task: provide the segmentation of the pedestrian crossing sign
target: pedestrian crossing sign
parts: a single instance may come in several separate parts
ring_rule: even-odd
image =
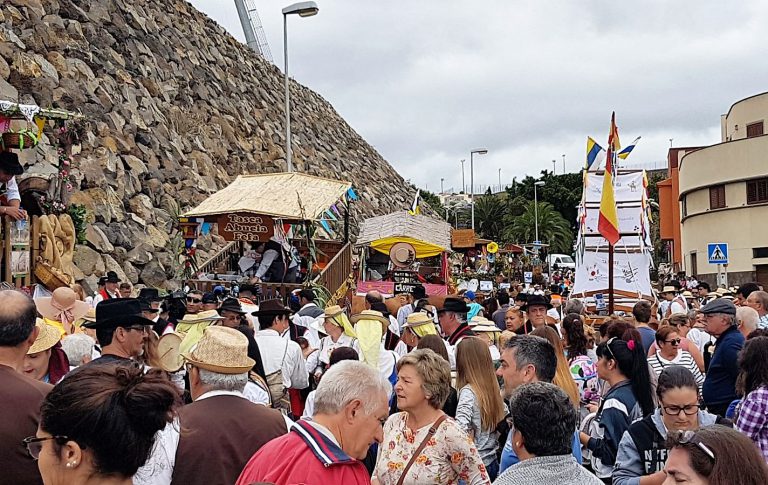
[[[728,243],[709,243],[707,252],[708,256],[708,264],[728,264]]]

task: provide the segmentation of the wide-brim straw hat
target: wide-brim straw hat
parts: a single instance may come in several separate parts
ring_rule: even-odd
[[[248,357],[248,339],[240,331],[222,326],[210,326],[205,328],[203,335],[197,344],[190,352],[180,354],[187,362],[199,368],[222,374],[241,374],[250,371],[255,364],[254,360]]]
[[[481,315],[475,315],[468,323],[468,325],[473,328],[476,326],[481,325],[490,324],[490,320]]]
[[[689,291],[687,290],[683,292],[682,295],[685,298],[693,298],[693,294]]]
[[[52,326],[47,324],[41,319],[37,319],[36,325],[39,329],[39,333],[35,341],[28,351],[27,355],[35,354],[49,349],[55,346],[60,340],[61,336],[61,332]]]
[[[160,367],[164,370],[171,373],[179,371],[184,366],[184,359],[180,353],[180,346],[183,338],[179,333],[171,332],[161,336],[157,344],[157,350]]]
[[[53,291],[52,296],[48,297],[39,297],[34,299],[35,304],[38,311],[41,315],[50,320],[61,321],[63,312],[68,312],[70,316],[69,321],[74,322],[83,317],[88,311],[90,307],[86,302],[77,299],[77,294],[70,287],[61,287]]]
[[[351,317],[350,318],[350,322],[354,324],[361,320],[374,320],[378,321],[387,325],[390,323],[389,319],[380,312],[373,310],[364,310],[364,311]]]
[[[472,328],[473,331],[477,333],[477,332],[488,333],[500,333],[501,331],[499,328],[494,325],[480,324],[482,325],[477,325],[473,327]]]
[[[325,316],[325,318],[331,318],[335,317],[339,315],[345,311],[346,310],[338,305],[333,305],[325,308],[324,312]]]
[[[409,314],[403,327],[403,328],[407,328],[418,327],[424,325],[430,324],[434,325],[434,319],[427,314],[423,312],[413,312]]]
[[[183,318],[179,323],[196,323],[212,321],[217,321],[225,319],[220,316],[216,310],[208,310],[206,311],[202,311],[196,314],[185,314]]]
[[[96,312],[95,308],[89,308],[85,315],[82,316],[78,322],[81,326],[84,323],[94,323],[96,320]]]
[[[660,292],[660,294],[667,293],[676,293],[677,291],[676,287],[672,286],[664,286]]]

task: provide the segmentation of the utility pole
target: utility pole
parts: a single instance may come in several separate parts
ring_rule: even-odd
[[[442,178],[440,179],[441,183],[441,189],[440,193],[443,194],[444,192],[444,178]]]
[[[563,163],[563,174],[567,173],[566,172],[566,164],[565,159],[566,155],[564,154],[562,155]]]
[[[501,176],[501,168],[498,169],[499,179],[499,192],[501,192],[503,190]]]
[[[553,159],[552,161],[553,167],[553,175],[555,175],[555,172],[556,160]]]
[[[466,194],[465,176],[464,167],[465,159],[463,159],[460,161],[462,168],[462,188],[461,192],[465,194]]]

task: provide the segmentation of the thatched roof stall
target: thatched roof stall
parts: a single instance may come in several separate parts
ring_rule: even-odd
[[[241,175],[227,187],[213,194],[195,208],[185,213],[182,217],[214,219],[219,215],[235,213],[245,213],[265,215],[285,221],[311,221],[320,219],[323,213],[340,200],[351,187],[351,182],[328,179],[300,173],[299,172],[255,175]]]
[[[451,249],[451,227],[447,222],[422,215],[411,215],[406,210],[385,215],[368,219],[363,222],[357,242],[357,246],[368,246],[381,253],[388,254],[393,244],[400,242],[410,243],[416,251],[416,258],[432,257]]]

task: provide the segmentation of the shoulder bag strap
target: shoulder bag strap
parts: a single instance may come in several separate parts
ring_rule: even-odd
[[[448,417],[444,413],[431,426],[427,434],[418,447],[405,467],[396,485],[402,485],[409,470],[425,447],[430,439],[434,436],[442,422]]]

